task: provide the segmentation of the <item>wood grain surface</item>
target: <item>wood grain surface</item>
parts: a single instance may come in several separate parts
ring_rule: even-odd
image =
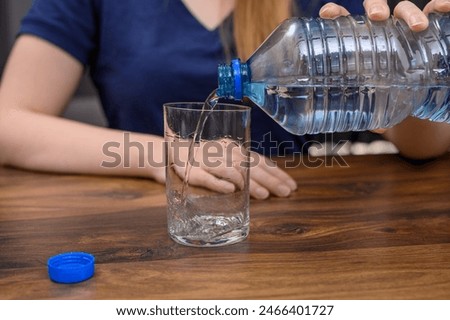
[[[249,238],[244,242],[220,248],[191,248],[174,243],[167,235],[165,187],[144,179],[137,179],[36,173],[0,167],[0,299],[450,299],[450,155],[422,165],[413,165],[393,155],[377,156],[352,156],[336,161],[312,160],[307,167],[298,163],[287,171],[298,181],[299,189],[288,199],[273,198],[263,201],[251,200],[251,229]],[[96,273],[92,279],[78,284],[68,285],[56,284],[48,279],[46,261],[52,255],[67,251],[84,251],[92,253],[96,259]]]

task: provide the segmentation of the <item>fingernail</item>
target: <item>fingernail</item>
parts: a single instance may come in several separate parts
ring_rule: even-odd
[[[326,16],[326,13],[330,11],[331,7],[330,9],[330,6],[324,6],[324,8],[323,6],[321,10],[320,8],[319,15],[320,16]]]
[[[415,27],[421,25],[426,24],[426,20],[425,22],[422,17],[417,15],[412,15],[409,19],[409,23],[410,27]]]
[[[282,185],[277,187],[277,195],[282,197],[286,197],[291,193],[291,189],[289,187]]]
[[[227,183],[223,183],[223,193],[233,193],[235,190],[235,185],[231,183],[225,182]]]
[[[258,187],[255,191],[255,196],[259,199],[264,199],[268,197],[269,195],[269,194],[268,190],[264,188]]]
[[[297,184],[296,182],[292,180],[288,180],[287,183],[288,185],[292,192],[293,191],[297,189]]]
[[[319,12],[320,16],[321,15],[326,12],[330,10],[329,9],[328,7],[323,7]]]

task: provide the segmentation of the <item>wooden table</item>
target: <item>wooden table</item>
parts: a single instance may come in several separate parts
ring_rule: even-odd
[[[423,165],[412,165],[394,155],[379,156],[353,156],[344,158],[349,167],[322,165],[315,169],[300,165],[287,171],[299,182],[299,189],[291,198],[251,202],[251,232],[248,240],[231,246],[216,248],[192,248],[176,244],[167,236],[164,186],[142,179],[47,174],[0,168],[0,299],[342,299],[450,299],[450,155]],[[87,251],[96,256],[96,273],[92,279],[79,284],[67,285],[53,283],[47,276],[46,260],[51,256],[66,251]]]

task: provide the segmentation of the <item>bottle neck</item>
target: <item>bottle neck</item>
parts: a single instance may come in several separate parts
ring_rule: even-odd
[[[245,85],[249,83],[250,79],[249,69],[247,63],[243,63],[238,59],[233,59],[230,65],[222,64],[218,65],[218,88],[216,94],[220,97],[237,100],[242,100],[244,96],[244,89]]]

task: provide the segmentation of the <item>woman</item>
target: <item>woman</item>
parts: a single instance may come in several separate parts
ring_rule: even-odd
[[[163,163],[161,104],[170,101],[196,101],[204,99],[216,87],[216,67],[225,57],[237,55],[245,60],[278,23],[293,13],[293,2],[286,0],[199,0],[167,1],[75,0],[35,0],[32,9],[23,22],[20,32],[5,69],[0,90],[0,163],[35,170],[76,173],[127,175],[148,177],[162,183],[165,178],[164,169],[160,166],[139,167],[137,149],[130,149],[130,167],[105,168],[99,165],[107,158],[101,148],[108,142],[117,142],[121,147],[118,151],[124,156],[123,131],[131,131],[130,140],[152,148],[149,153],[155,163]],[[409,119],[384,133],[406,156],[424,158],[438,155],[448,150],[450,138],[449,126]],[[84,70],[89,66],[111,128],[100,128],[63,119],[59,117],[76,89]],[[267,198],[270,193],[281,197],[288,196],[296,187],[294,180],[281,170],[270,165],[264,160],[251,171],[250,195],[260,199]],[[302,137],[291,136],[255,108],[252,117],[252,140],[261,142],[268,131],[276,141],[292,140],[299,147],[305,142]],[[403,1],[394,9],[394,14],[406,21],[413,30],[420,30],[427,27],[426,15],[409,2]],[[370,18],[377,20],[386,19],[389,15],[389,8],[384,0],[366,0],[363,5]],[[214,176],[198,170],[196,175],[191,173],[191,183],[201,184],[213,189],[220,189],[220,185]],[[330,18],[349,13],[345,7],[330,3],[320,8],[321,17]],[[434,0],[429,2],[424,12],[450,10],[448,1]],[[304,6],[299,2],[299,15],[304,9],[314,14],[313,1]],[[362,3],[347,8],[353,13],[362,13]],[[233,18],[234,36],[227,26],[231,13]],[[341,5],[349,5],[351,1],[340,1]],[[261,145],[261,150],[269,146]]]

